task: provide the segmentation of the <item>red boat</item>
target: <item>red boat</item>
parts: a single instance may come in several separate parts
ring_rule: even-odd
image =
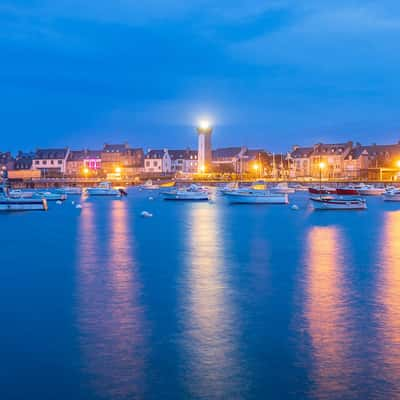
[[[336,191],[338,195],[359,195],[359,193],[357,189],[355,187],[351,186],[346,186],[348,187],[337,188]]]
[[[310,194],[336,194],[336,189],[322,186],[323,187],[312,187],[308,189]]]

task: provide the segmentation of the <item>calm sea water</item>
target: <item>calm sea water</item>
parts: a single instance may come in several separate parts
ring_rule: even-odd
[[[82,202],[83,210],[77,210],[70,199],[61,206],[52,204],[48,213],[25,213],[0,215],[0,399],[335,399],[400,399],[400,204],[386,204],[379,198],[368,199],[369,210],[359,212],[313,212],[307,205],[307,194],[296,194],[290,199],[301,207],[297,212],[286,206],[229,206],[221,198],[212,203],[170,203],[133,189],[125,200],[99,198]],[[154,218],[140,218],[143,210],[153,212]]]

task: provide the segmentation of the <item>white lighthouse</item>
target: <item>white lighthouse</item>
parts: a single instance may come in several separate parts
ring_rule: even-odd
[[[212,127],[209,121],[203,120],[205,121],[201,121],[197,128],[198,138],[198,173],[210,172],[212,168],[212,152],[211,141]]]

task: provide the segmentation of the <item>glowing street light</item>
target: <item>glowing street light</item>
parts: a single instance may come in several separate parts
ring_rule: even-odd
[[[397,167],[400,168],[400,161],[399,159],[396,163]]]
[[[326,166],[327,165],[323,162],[321,162],[319,163],[320,181],[320,195],[321,197],[322,189],[322,171]]]
[[[205,171],[205,167],[203,164],[200,168],[201,173],[204,173]]]
[[[321,162],[320,161],[319,166],[320,171],[324,169],[326,166],[327,165],[323,162]]]
[[[117,167],[116,166],[115,171],[116,174],[120,174],[121,172],[121,167]]]
[[[86,166],[83,170],[83,174],[86,175],[89,173],[89,170]]]

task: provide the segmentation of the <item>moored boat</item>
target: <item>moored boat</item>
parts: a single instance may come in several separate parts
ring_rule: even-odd
[[[270,192],[272,193],[285,194],[290,194],[295,192],[295,188],[291,187],[289,187],[287,182],[281,182],[270,188]]]
[[[354,196],[355,195],[359,195],[359,191],[358,191],[357,187],[356,187],[352,185],[348,185],[348,186],[341,187],[336,189],[336,193],[339,195],[346,195],[346,196],[350,195]]]
[[[34,194],[34,192],[32,191],[28,191],[19,189],[9,190],[9,197],[12,198],[32,198]]]
[[[24,197],[13,198],[9,197],[7,188],[4,186],[0,186],[0,211],[4,212],[21,211],[47,211],[48,208],[46,199],[30,198],[22,198]]]
[[[325,197],[322,196],[318,197],[311,197],[310,199],[312,202],[314,210],[362,210],[367,208],[367,204],[365,200],[360,198],[346,198],[346,199],[334,197]]]
[[[81,195],[82,193],[82,188],[80,187],[61,187],[63,188],[58,188],[54,190],[54,193],[60,194],[71,195]]]
[[[385,189],[384,188],[376,187],[372,185],[361,185],[357,187],[357,190],[360,195],[367,196],[377,196],[382,195],[385,191]]]
[[[113,197],[122,195],[122,191],[118,189],[112,187],[111,183],[109,182],[101,182],[98,187],[90,187],[86,189],[86,193],[90,196],[113,196]]]
[[[207,191],[200,187],[196,185],[191,185],[186,188],[180,188],[160,193],[165,200],[176,201],[209,201],[209,195]]]
[[[152,180],[147,180],[142,186],[141,184],[141,188],[145,190],[156,190],[160,189],[160,185],[154,184]]]
[[[320,186],[316,187],[312,187],[308,188],[308,190],[310,194],[314,194],[327,195],[336,194],[336,190],[337,189],[326,186]]]
[[[54,193],[49,191],[42,191],[35,193],[33,197],[35,198],[44,199],[48,201],[64,201],[67,199],[67,195],[65,194]]]
[[[385,191],[385,192],[383,195],[383,197],[384,201],[393,202],[400,202],[400,189],[396,189],[394,188],[395,189]]]
[[[231,204],[288,204],[288,193],[272,193],[266,190],[257,190],[251,189],[245,190],[241,190],[233,191],[225,194],[226,198],[228,199]]]

